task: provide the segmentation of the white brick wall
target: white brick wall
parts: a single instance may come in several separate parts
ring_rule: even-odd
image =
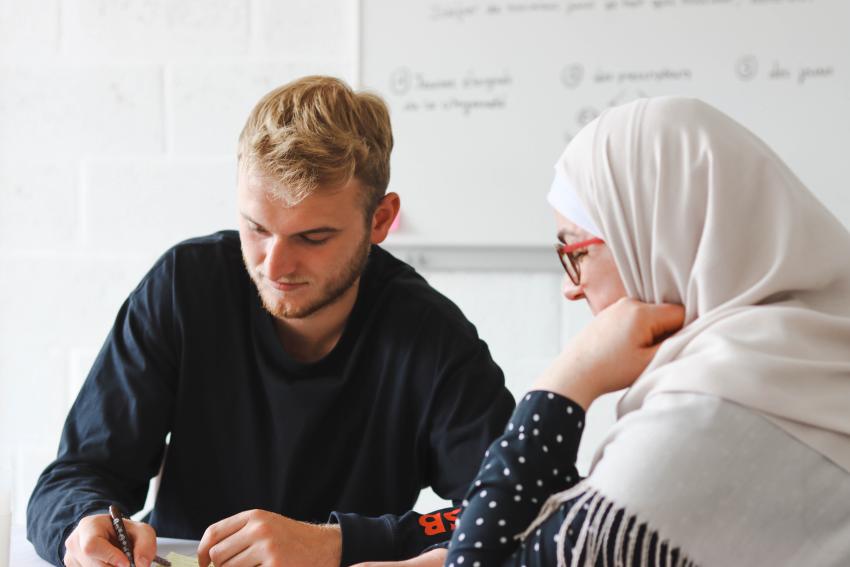
[[[255,101],[271,88],[304,74],[331,74],[352,81],[356,62],[356,2],[343,0],[0,0],[0,462],[13,462],[16,470],[16,522],[22,522],[26,500],[39,472],[54,455],[64,417],[124,298],[165,248],[180,239],[234,226],[234,147],[244,119]],[[510,388],[518,395],[588,317],[586,306],[566,307],[559,296],[560,274],[428,272],[433,284],[460,305],[477,327],[506,373]],[[418,507],[425,510],[438,502],[425,496]]]
[[[82,165],[82,183],[84,188],[82,214],[85,220],[82,241],[87,249],[118,254],[136,254],[146,256],[152,261],[168,247],[183,239],[235,226],[236,215],[234,190],[236,178],[235,157],[229,156],[225,158],[162,159],[158,158],[138,159],[102,160],[87,162]]]
[[[65,64],[52,61],[44,64],[29,63],[4,65],[0,74],[0,122],[4,126],[0,132],[0,151],[9,158],[72,159],[87,155],[155,155],[163,152],[162,69],[152,65],[103,66],[88,64]]]
[[[533,274],[502,272],[483,272],[479,273],[459,272],[443,273],[423,273],[434,287],[452,299],[478,328],[479,334],[488,345],[494,358],[504,371],[509,388],[517,394],[527,389],[530,383],[558,353],[561,340],[558,304],[559,279],[557,273]]]
[[[330,61],[311,63],[299,61],[292,62],[276,60],[255,60],[250,62],[236,61],[209,63],[182,63],[169,66],[166,71],[167,90],[169,94],[169,139],[176,154],[189,156],[217,154],[231,156],[235,154],[238,137],[248,114],[260,97],[275,87],[306,74],[328,74],[352,81],[351,65]]]
[[[66,160],[49,160],[48,156],[43,156],[40,161],[15,160],[13,168],[12,161],[0,159],[0,252],[47,250],[69,250],[75,246],[79,223],[77,170],[73,162]]]
[[[21,61],[34,58],[53,55],[57,52],[59,41],[59,8],[60,0],[35,0],[31,1],[9,0],[0,0],[0,61]]]
[[[305,61],[330,60],[353,63],[357,57],[354,49],[356,34],[356,7],[358,3],[351,0],[288,0],[284,2],[277,0],[256,0],[261,9],[257,13],[263,16],[256,26],[263,52],[267,54],[286,54],[294,59]]]
[[[202,58],[244,56],[250,51],[250,0],[92,0],[65,0],[62,5],[63,15],[63,45],[71,55],[87,59],[102,59],[106,58],[171,60],[175,58],[198,57]]]

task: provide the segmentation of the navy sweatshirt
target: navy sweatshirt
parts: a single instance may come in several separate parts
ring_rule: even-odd
[[[164,254],[125,302],[67,418],[56,460],[41,474],[27,510],[28,536],[44,559],[61,566],[65,539],[83,516],[103,512],[113,502],[131,513],[142,508],[150,479],[162,468],[160,489],[149,521],[161,537],[199,539],[209,525],[241,511],[259,508],[308,522],[339,522],[343,534],[343,566],[361,561],[404,559],[450,537],[456,510],[448,509],[423,516],[409,511],[423,486],[456,503],[462,498],[489,444],[503,428],[515,405],[501,373],[475,329],[454,304],[429,286],[413,269],[376,246],[372,248],[353,309],[337,346],[317,363],[301,364],[287,355],[243,265],[237,232],[227,231],[181,243]]]

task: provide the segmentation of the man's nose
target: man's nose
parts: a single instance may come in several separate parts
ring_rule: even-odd
[[[268,242],[264,264],[264,270],[266,277],[272,280],[277,280],[285,277],[294,274],[298,263],[297,258],[297,254],[293,246],[288,245],[286,239],[275,236]]]

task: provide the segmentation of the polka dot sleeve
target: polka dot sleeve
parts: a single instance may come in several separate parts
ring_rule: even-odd
[[[451,541],[446,566],[451,567],[476,567],[497,565],[508,557],[519,545],[514,536],[523,532],[537,515],[542,505],[550,495],[570,487],[579,481],[575,461],[584,424],[584,411],[578,404],[557,394],[543,391],[533,391],[526,395],[518,405],[503,435],[494,441],[487,452],[479,472],[464,501],[461,515]]]

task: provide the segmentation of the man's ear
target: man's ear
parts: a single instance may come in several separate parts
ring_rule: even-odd
[[[400,198],[396,193],[390,192],[382,198],[373,214],[371,222],[371,244],[379,244],[385,240],[394,221],[399,213],[400,207]]]

